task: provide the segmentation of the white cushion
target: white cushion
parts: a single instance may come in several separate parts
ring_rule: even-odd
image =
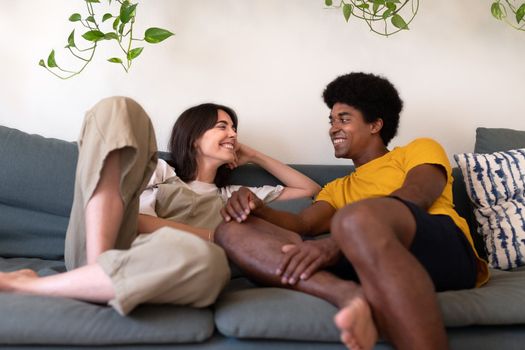
[[[478,224],[478,233],[483,236],[490,266],[499,269],[506,270],[525,265],[525,149],[517,149],[508,151],[485,154],[469,153],[454,155],[455,160],[462,172],[468,194],[475,207],[474,213]]]

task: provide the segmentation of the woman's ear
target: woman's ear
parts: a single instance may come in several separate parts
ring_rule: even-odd
[[[371,123],[371,133],[374,134],[379,133],[383,126],[383,119],[381,118],[379,118],[377,119]]]
[[[196,153],[197,154],[200,150],[200,145],[201,137],[198,138],[198,139],[193,142],[192,146]]]

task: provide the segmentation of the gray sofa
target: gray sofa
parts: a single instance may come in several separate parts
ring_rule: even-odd
[[[213,308],[199,309],[167,305],[141,305],[127,317],[121,317],[110,307],[62,298],[28,296],[0,293],[0,345],[4,348],[82,348],[86,347],[136,349],[269,349],[343,349],[332,321],[336,308],[324,301],[305,294],[278,288],[264,288],[256,286],[234,269],[233,278]],[[14,129],[0,126],[0,271],[11,271],[28,267],[43,275],[49,275],[64,271],[63,255],[64,239],[72,198],[77,149],[73,143],[24,133]],[[525,349],[525,268],[509,272],[493,271],[489,284],[479,289],[439,293],[439,300],[453,349]],[[352,170],[345,166],[315,165],[297,165],[296,168],[323,184]],[[235,172],[232,182],[250,185],[275,183],[276,179],[255,166],[244,166]],[[497,130],[485,129],[484,147],[525,146],[525,138],[520,134],[514,141]],[[458,209],[474,227],[471,209],[459,171],[455,169],[454,194]],[[282,209],[296,211],[308,204],[305,199],[275,204]],[[499,136],[499,141],[512,144],[502,146],[495,143],[491,132]],[[387,342],[379,342],[375,349],[391,349]],[[524,143],[516,146],[515,141]]]

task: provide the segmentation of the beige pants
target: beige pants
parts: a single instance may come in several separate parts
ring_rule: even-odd
[[[120,190],[125,209],[122,222],[114,249],[105,252],[98,257],[97,262],[111,279],[115,290],[115,298],[108,303],[124,316],[140,303],[169,303],[202,307],[212,304],[230,277],[226,258],[222,249],[189,233],[165,227],[150,234],[137,236],[139,197],[154,171],[157,159],[155,135],[149,118],[141,106],[131,99],[122,97],[113,97],[101,101],[86,113],[78,144],[79,149],[74,198],[65,244],[65,254],[66,268],[70,270],[86,264],[85,208],[97,185],[105,159],[111,151],[120,150],[121,175]]]

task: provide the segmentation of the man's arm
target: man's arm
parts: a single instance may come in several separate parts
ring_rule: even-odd
[[[436,164],[422,164],[411,169],[407,174],[403,184],[404,185],[390,194],[414,203],[427,211],[442,193],[447,182],[447,176],[445,168],[443,166]]]
[[[225,221],[235,220],[239,222],[246,220],[249,215],[254,215],[279,226],[303,235],[317,235],[329,231],[331,219],[336,211],[331,205],[323,201],[316,202],[311,205],[298,214],[273,209],[267,206],[254,194],[248,189],[244,187],[233,193],[231,197],[221,211],[221,213]]]
[[[292,245],[286,245],[282,247],[283,258],[277,272],[281,277],[282,284],[294,284],[301,280],[305,280],[318,270],[330,265],[336,261],[340,255],[339,249],[331,237],[328,237],[323,239],[308,241]],[[408,172],[403,185],[391,194],[412,202],[426,210],[439,198],[447,182],[447,177],[445,168],[441,165],[423,164],[415,167]],[[326,205],[331,207],[328,203],[320,201]]]
[[[303,210],[298,214],[276,210],[267,206],[263,206],[255,210],[253,214],[265,220],[302,235],[311,236],[315,236],[324,233],[329,232],[331,220],[336,210],[329,204],[323,201],[319,201],[312,204]]]

